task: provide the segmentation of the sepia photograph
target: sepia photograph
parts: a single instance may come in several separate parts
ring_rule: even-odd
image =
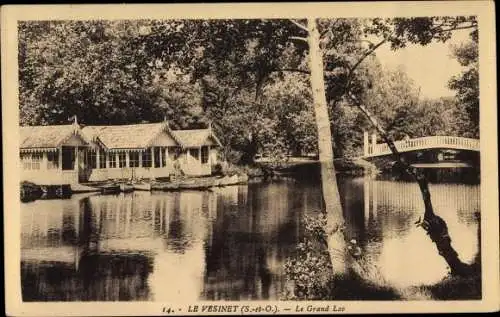
[[[428,2],[420,9],[401,3],[280,4],[127,5],[2,7],[2,90],[6,237],[5,244],[7,314],[16,316],[59,315],[145,315],[252,314],[451,311],[491,311],[499,309],[497,139],[493,2],[486,1]]]

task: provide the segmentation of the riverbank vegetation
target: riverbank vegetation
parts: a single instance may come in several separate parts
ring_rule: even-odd
[[[317,216],[304,216],[304,238],[297,246],[295,256],[286,260],[284,267],[289,285],[282,297],[283,300],[392,300],[400,298],[396,291],[381,283],[376,285],[373,281],[383,282],[380,276],[366,276],[362,277],[352,267],[347,270],[347,274],[340,275],[336,274],[332,275],[332,267],[330,253],[326,240],[329,238],[324,230],[327,224],[327,220],[323,213],[318,212]],[[362,267],[374,272],[374,264],[361,258],[361,249],[356,245],[355,241],[351,241],[347,251],[356,256],[358,269]],[[343,261],[345,250],[336,249],[333,258]]]

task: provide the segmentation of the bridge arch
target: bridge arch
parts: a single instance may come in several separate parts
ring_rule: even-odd
[[[455,155],[456,153],[473,152],[479,154],[480,150],[480,140],[476,139],[452,136],[427,136],[424,137],[400,140],[394,142],[397,150],[401,153],[407,156],[416,153],[418,154],[422,153],[435,152],[435,158],[426,163],[419,162],[417,167],[429,167],[425,164],[433,164],[433,167],[461,167],[468,166],[468,163],[461,164],[460,161],[464,161],[464,155]],[[371,143],[368,132],[364,132],[364,141],[363,154],[362,158],[366,160],[371,160],[385,157],[389,157],[393,154],[386,143],[377,143],[377,134],[371,134]]]

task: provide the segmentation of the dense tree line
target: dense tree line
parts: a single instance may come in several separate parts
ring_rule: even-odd
[[[230,160],[250,163],[258,151],[279,158],[285,155],[317,152],[317,142],[307,62],[307,45],[300,38],[302,30],[288,20],[133,20],[121,21],[32,21],[19,23],[20,122],[25,125],[66,123],[75,114],[82,124],[120,124],[159,121],[166,117],[174,128],[193,128],[206,126],[210,121],[226,146],[225,153]],[[450,80],[450,88],[457,90],[457,98],[427,100],[420,97],[417,87],[402,70],[384,70],[375,56],[378,43],[366,43],[365,35],[378,36],[396,48],[404,45],[405,20],[400,21],[349,19],[319,20],[324,57],[326,93],[333,130],[332,137],[336,156],[353,156],[359,154],[362,143],[362,131],[370,128],[369,124],[346,97],[348,91],[362,99],[394,138],[441,134],[478,136],[478,114],[477,31],[471,34],[471,41],[454,49],[454,54],[466,70]],[[422,32],[406,42],[428,44],[428,34]],[[446,40],[447,33],[443,32],[441,40]]]

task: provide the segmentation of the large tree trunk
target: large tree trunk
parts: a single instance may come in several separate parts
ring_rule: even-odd
[[[464,263],[459,259],[458,254],[451,244],[451,240],[446,223],[443,219],[434,213],[432,202],[427,179],[420,169],[414,168],[404,161],[392,140],[370,112],[354,98],[353,99],[358,107],[368,119],[382,137],[391,150],[398,166],[398,168],[410,175],[417,181],[423,198],[425,208],[423,221],[419,223],[427,233],[435,244],[439,253],[445,260],[450,268],[452,274],[457,275],[465,275],[469,274],[471,270],[470,266]]]
[[[343,230],[344,221],[333,161],[334,159],[332,144],[332,136],[325,92],[323,59],[319,41],[319,34],[315,19],[309,18],[307,24],[308,31],[309,57],[310,76],[318,137],[319,160],[321,165],[322,190],[327,220],[328,247],[332,264],[334,274],[346,274],[346,254],[345,241]]]

